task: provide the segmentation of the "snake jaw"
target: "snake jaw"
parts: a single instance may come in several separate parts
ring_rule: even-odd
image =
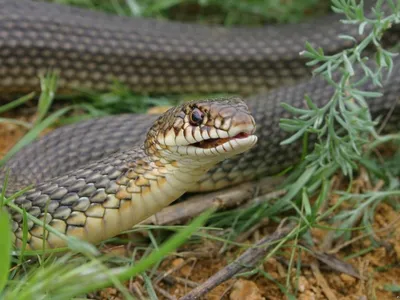
[[[232,137],[222,138],[212,138],[203,140],[203,141],[191,144],[191,146],[206,149],[214,148],[216,147],[224,144],[235,139],[243,139],[247,138],[252,134],[244,132],[240,132],[240,133]]]
[[[211,159],[210,157],[214,157],[216,158],[211,160],[222,160],[246,151],[253,147],[257,143],[257,138],[254,134],[255,127],[250,124],[248,130],[233,134],[228,133],[227,137],[212,138],[208,138],[201,141],[184,146],[177,147],[176,152],[186,155],[195,155],[199,159],[202,157],[206,157],[207,161]]]

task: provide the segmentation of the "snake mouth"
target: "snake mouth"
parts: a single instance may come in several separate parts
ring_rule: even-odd
[[[248,138],[251,134],[249,133],[244,132],[240,132],[240,133],[232,137],[222,138],[213,138],[205,140],[192,144],[192,146],[204,149],[216,148],[215,147],[225,144],[227,142],[231,141],[231,140]]]

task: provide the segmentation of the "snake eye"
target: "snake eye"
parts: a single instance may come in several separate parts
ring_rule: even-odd
[[[204,118],[204,114],[198,109],[196,108],[191,112],[190,117],[190,122],[192,125],[197,126],[201,124]]]

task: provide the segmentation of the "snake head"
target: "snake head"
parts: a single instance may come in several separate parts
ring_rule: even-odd
[[[196,158],[196,161],[219,161],[243,152],[251,148],[257,142],[257,138],[254,134],[256,127],[254,119],[248,109],[247,105],[239,98],[227,98],[204,101],[196,101],[185,103],[169,110],[158,119],[149,131],[146,140],[146,147],[148,154],[158,156],[162,151],[162,157],[167,157],[172,160],[176,160],[188,157],[191,158]]]

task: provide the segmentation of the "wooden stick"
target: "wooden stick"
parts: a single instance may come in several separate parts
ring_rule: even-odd
[[[285,237],[291,232],[295,225],[294,224],[290,224],[282,228],[279,226],[277,230],[272,234],[263,238],[252,247],[247,250],[233,262],[213,275],[202,284],[181,298],[179,300],[192,300],[200,298],[219,285],[237,274],[245,271],[254,267],[264,259],[272,243],[277,241]]]
[[[268,200],[279,197],[285,194],[287,192],[283,190],[275,191],[271,193],[283,181],[282,177],[268,177],[258,181],[245,183],[219,191],[209,193],[197,194],[193,196],[189,196],[185,201],[166,207],[158,213],[143,221],[141,224],[148,224],[161,225],[181,223],[202,213],[210,208],[221,209],[236,207],[254,198]]]

